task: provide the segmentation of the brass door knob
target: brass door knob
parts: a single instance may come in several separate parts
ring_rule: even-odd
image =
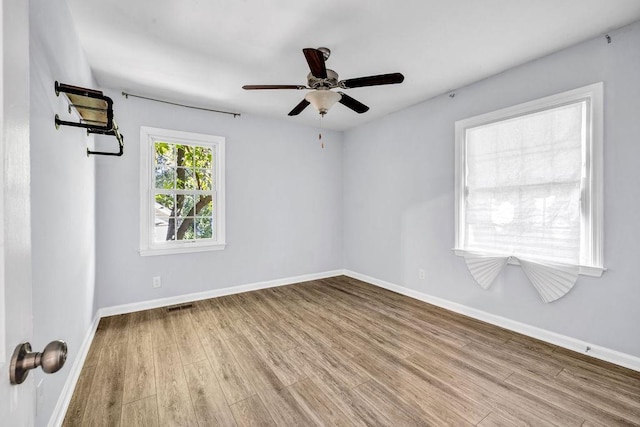
[[[66,361],[67,353],[67,344],[63,341],[57,340],[49,343],[41,353],[31,351],[31,346],[28,342],[18,345],[15,350],[11,359],[10,368],[10,380],[11,384],[20,384],[25,381],[30,370],[35,368],[41,366],[45,373],[54,373],[61,369]]]

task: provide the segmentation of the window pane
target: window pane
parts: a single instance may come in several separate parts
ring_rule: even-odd
[[[178,226],[176,233],[176,240],[195,240],[194,221],[194,217],[188,217],[186,218],[176,218]]]
[[[213,210],[213,204],[212,195],[208,195],[206,196],[199,196],[196,209],[196,216],[212,216]]]
[[[177,178],[176,181],[176,189],[196,189],[196,184],[193,169],[179,167],[176,171]]]
[[[157,166],[159,167],[155,167],[155,189],[174,189],[175,173],[175,169],[163,167]]]
[[[195,196],[193,195],[187,195],[177,194],[176,197],[176,215],[185,217],[188,216],[192,216],[193,212]]]
[[[209,218],[196,218],[196,239],[209,239],[213,237],[213,223],[212,218],[208,217]]]
[[[177,166],[193,167],[193,152],[194,148],[188,145],[184,145],[180,144],[176,146]]]
[[[210,191],[212,188],[212,179],[211,170],[197,169],[195,172],[195,188],[201,190],[206,191]]]
[[[161,242],[165,241],[174,240],[175,234],[175,217],[170,217],[160,216],[156,215],[155,220],[154,234],[153,234],[155,242]]]
[[[175,205],[174,196],[165,194],[157,194],[155,198],[155,212],[154,241],[159,242],[170,240],[173,240],[175,232],[175,221],[173,217],[174,214],[173,210]]]
[[[207,147],[195,147],[195,167],[199,168],[210,169],[212,168],[212,149]]]
[[[539,258],[553,259],[559,262],[579,263],[581,230],[580,215],[580,192],[585,136],[583,120],[586,102],[580,102],[468,129],[466,136],[466,149],[467,163],[465,211],[465,247],[470,250],[487,251]]]
[[[167,216],[171,216],[173,210],[175,205],[174,196],[171,194],[157,194],[155,197],[155,206],[156,212],[161,211],[166,212]]]
[[[154,147],[155,147],[155,165],[174,167],[176,162],[175,157],[176,156],[175,149],[175,145],[165,142],[156,142]]]

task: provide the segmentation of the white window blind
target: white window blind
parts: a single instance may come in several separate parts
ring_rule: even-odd
[[[572,264],[580,264],[581,217],[580,194],[585,160],[583,155],[587,132],[587,99],[567,105],[467,129],[466,134],[466,187],[464,245],[469,250],[512,255]]]
[[[600,276],[604,270],[602,256],[602,221],[603,83],[594,84],[456,122],[455,253],[464,257],[471,273],[480,286],[487,289],[508,263],[520,264],[544,302],[551,302],[565,295],[573,286],[579,274]]]

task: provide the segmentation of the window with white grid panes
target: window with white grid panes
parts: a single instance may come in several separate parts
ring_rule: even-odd
[[[492,255],[496,254],[580,266],[581,274],[598,275],[602,274],[602,101],[603,85],[599,83],[456,122],[456,253],[463,255],[468,252]]]
[[[142,147],[141,156],[147,167],[141,167],[142,196],[141,213],[141,254],[148,255],[200,251],[220,249],[224,248],[224,173],[224,138],[216,136],[190,133],[142,127],[141,132]]]

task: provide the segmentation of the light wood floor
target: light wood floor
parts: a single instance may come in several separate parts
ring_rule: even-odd
[[[64,424],[85,426],[114,425],[130,426],[217,425],[366,425],[409,426],[413,425],[496,426],[534,425],[591,426],[640,425],[640,373],[573,353],[349,278],[339,277],[196,302],[191,307],[175,311],[159,309],[102,319],[75,390]]]

